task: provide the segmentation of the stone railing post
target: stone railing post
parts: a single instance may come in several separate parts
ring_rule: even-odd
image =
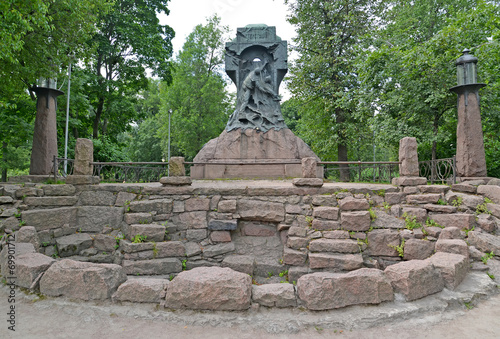
[[[93,143],[91,139],[78,138],[76,142],[75,151],[75,157],[74,162],[73,175],[69,175],[66,179],[66,183],[75,185],[92,184],[99,184],[99,177],[93,177]]]
[[[93,165],[90,164],[93,162],[93,143],[90,139],[78,138],[76,142],[73,175],[93,175]]]
[[[175,177],[184,176],[186,175],[185,167],[184,163],[186,158],[182,157],[171,157],[168,165],[169,169],[169,176]]]
[[[305,178],[316,178],[317,176],[317,161],[315,158],[311,157],[305,157],[307,158],[302,158],[301,163],[302,173],[302,177]]]
[[[169,176],[167,177],[162,177],[159,182],[164,186],[178,186],[191,185],[192,181],[191,178],[186,176],[185,163],[185,157],[171,157],[168,164]]]
[[[392,183],[397,186],[408,186],[427,185],[427,179],[423,177],[419,177],[419,169],[417,149],[418,145],[415,137],[405,137],[400,140],[399,149],[399,162],[400,160],[399,171],[400,177],[393,178]]]

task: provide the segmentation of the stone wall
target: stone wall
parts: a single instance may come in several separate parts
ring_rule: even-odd
[[[179,187],[162,187],[158,184],[138,185],[119,184],[81,185],[14,185],[0,184],[0,233],[15,233],[17,243],[32,243],[34,251],[56,259],[58,265],[51,274],[63,274],[74,266],[80,269],[89,269],[72,261],[112,265],[111,275],[117,280],[99,295],[107,299],[124,280],[122,273],[130,276],[155,275],[159,277],[156,291],[164,294],[165,280],[187,278],[179,273],[201,267],[221,267],[251,275],[254,283],[252,295],[260,304],[295,306],[298,302],[316,310],[392,300],[394,291],[412,300],[440,291],[444,287],[452,289],[458,286],[473,263],[488,253],[500,254],[500,239],[496,236],[500,220],[500,188],[496,179],[487,184],[483,181],[448,186],[440,185],[401,186],[353,184],[326,184],[320,188],[300,188],[286,182],[269,186],[264,183],[247,187],[243,181],[225,185],[208,184]],[[40,288],[50,292],[48,277],[40,280]],[[171,296],[173,309],[182,292],[178,290],[179,295]],[[275,287],[276,283],[289,281],[290,287]],[[77,298],[93,299],[90,292]],[[238,301],[237,309],[246,308]],[[356,286],[347,293],[346,286]]]

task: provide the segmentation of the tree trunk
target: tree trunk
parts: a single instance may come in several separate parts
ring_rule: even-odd
[[[337,148],[338,157],[338,161],[348,161],[348,151],[347,147],[344,142],[345,137],[340,129],[337,133],[338,133],[338,140],[339,140]],[[340,166],[340,181],[345,182],[349,182],[350,180],[349,165]],[[336,120],[336,124],[338,125],[342,124],[345,120],[343,114],[344,113],[337,109]]]
[[[99,133],[99,122],[100,122],[103,110],[104,103],[104,99],[102,96],[99,100],[97,108],[96,113],[93,124],[93,137],[94,139],[98,139]]]

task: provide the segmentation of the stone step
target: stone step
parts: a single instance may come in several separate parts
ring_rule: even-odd
[[[128,238],[133,241],[136,236],[140,236],[147,237],[143,240],[150,242],[152,241],[157,242],[161,242],[165,239],[165,234],[166,226],[162,225],[154,224],[133,224],[129,226],[128,233]]]

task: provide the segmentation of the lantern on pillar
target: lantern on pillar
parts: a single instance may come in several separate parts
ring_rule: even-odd
[[[449,89],[458,94],[457,144],[456,159],[458,176],[464,178],[469,178],[486,177],[487,174],[485,156],[481,118],[480,110],[479,89],[487,85],[477,82],[477,65],[478,59],[472,55],[468,49],[465,49],[462,56],[456,60],[458,85]]]

